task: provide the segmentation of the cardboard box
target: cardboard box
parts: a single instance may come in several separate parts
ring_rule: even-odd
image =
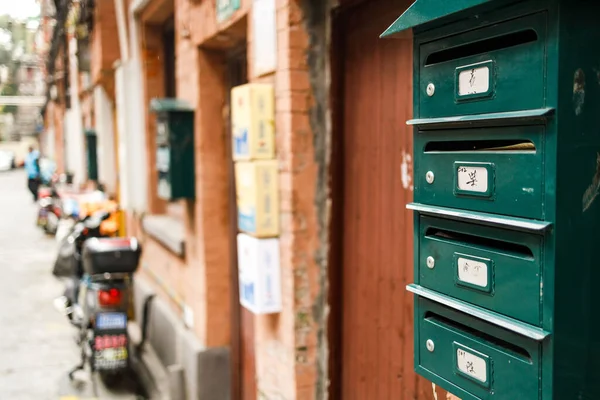
[[[238,229],[255,237],[271,237],[279,235],[279,204],[278,181],[278,164],[276,160],[266,161],[236,162],[235,167],[236,188],[238,212]]]
[[[239,86],[232,89],[231,94],[231,106],[233,159],[237,161],[244,160],[273,159],[275,155],[274,124],[275,113],[274,106],[274,90],[271,84],[258,84],[254,83]]]
[[[239,282],[240,304],[255,314],[267,314],[280,312],[282,307],[281,300],[281,286],[279,252],[279,239],[275,238],[265,239],[259,239],[242,233],[237,236]]]

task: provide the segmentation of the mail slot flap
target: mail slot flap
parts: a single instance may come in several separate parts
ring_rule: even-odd
[[[555,109],[550,107],[539,109],[503,112],[489,113],[470,115],[465,115],[444,117],[411,119],[406,122],[407,125],[411,125],[418,126],[421,131],[429,129],[470,127],[485,126],[509,126],[517,124],[521,125],[530,124],[544,124],[555,115]]]
[[[419,49],[420,61],[418,96],[419,100],[418,117],[424,118],[537,109],[545,108],[545,86],[547,13],[544,11],[421,44]]]
[[[421,216],[419,225],[418,262],[417,283],[425,287],[453,297],[537,326],[541,324],[541,320],[542,244],[542,236],[431,217]],[[515,293],[519,293],[519,301],[515,302]]]
[[[519,231],[544,233],[550,231],[554,225],[548,221],[539,221],[515,217],[505,216],[479,212],[463,210],[445,207],[434,206],[418,203],[410,203],[406,205],[407,209],[412,210],[424,215],[438,216],[454,220],[479,223],[483,225],[503,227]]]
[[[446,130],[435,130],[418,133],[415,137],[415,201],[433,205],[452,207],[529,218],[542,219],[544,215],[544,126],[457,129],[450,132]]]
[[[515,334],[505,331],[469,316],[422,298],[418,298],[416,304],[415,318],[417,326],[416,353],[415,362],[417,371],[441,386],[464,399],[539,399],[541,344]]]

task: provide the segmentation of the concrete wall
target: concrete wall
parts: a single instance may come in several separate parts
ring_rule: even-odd
[[[230,363],[229,349],[222,347],[205,348],[198,340],[182,323],[162,297],[158,296],[153,299],[150,304],[147,325],[147,346],[151,346],[152,350],[156,357],[156,362],[143,354],[150,350],[142,350],[142,356],[146,359],[146,366],[154,379],[158,376],[166,375],[172,393],[177,393],[181,396],[172,400],[186,399],[195,400],[222,400],[230,398],[230,383],[229,379]],[[158,294],[145,278],[135,280],[134,301],[136,315],[142,315],[147,297]],[[172,371],[180,371],[182,376],[170,372]]]
[[[97,150],[99,173],[99,181],[105,185],[108,193],[116,194],[117,184],[116,168],[115,141],[113,104],[102,85],[94,88],[93,97],[93,101],[95,113],[95,127],[98,141],[97,146]]]
[[[71,108],[64,113],[65,117],[65,125],[66,138],[65,142],[66,146],[67,166],[69,170],[74,173],[74,181],[75,185],[84,183],[87,179],[87,169],[85,155],[85,145],[82,118],[82,112],[79,97],[79,89],[80,89],[76,54],[77,46],[75,38],[71,37],[69,43],[70,83]]]

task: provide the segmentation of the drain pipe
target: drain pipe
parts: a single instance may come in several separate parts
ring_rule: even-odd
[[[145,300],[143,306],[143,312],[141,324],[141,338],[140,342],[137,346],[138,353],[142,349],[147,339],[148,324],[150,317],[150,307],[153,300],[156,294],[150,294]]]

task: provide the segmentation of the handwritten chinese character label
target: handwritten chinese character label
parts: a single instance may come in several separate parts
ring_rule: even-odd
[[[457,367],[460,371],[469,376],[481,382],[486,383],[487,381],[487,364],[486,360],[473,354],[469,352],[459,348],[457,351]]]
[[[458,267],[458,279],[461,281],[484,288],[488,286],[488,266],[486,263],[459,257],[457,261]]]
[[[490,86],[490,71],[488,66],[463,70],[459,73],[458,86],[459,84],[458,92],[459,96],[463,96],[484,93],[488,93]]]
[[[458,178],[457,181],[458,189],[465,191],[469,191],[481,193],[484,193],[488,191],[488,171],[485,167],[462,166],[458,166],[457,173]]]

